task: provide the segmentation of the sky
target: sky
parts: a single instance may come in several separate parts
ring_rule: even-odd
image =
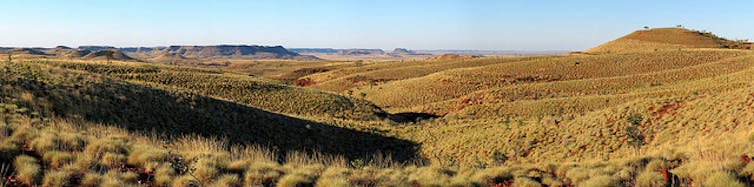
[[[570,0],[316,0],[227,0],[221,1],[195,0],[1,0],[0,8],[0,47],[41,47],[93,45],[106,45],[120,47],[143,46],[243,44],[256,45],[280,45],[290,48],[378,48],[506,50],[583,50],[611,40],[643,27],[670,27],[681,25],[693,29],[710,31],[728,39],[754,39],[754,0],[725,1],[695,0]]]

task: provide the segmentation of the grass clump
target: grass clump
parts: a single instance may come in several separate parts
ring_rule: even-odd
[[[590,187],[603,187],[618,186],[618,185],[614,179],[610,176],[604,175],[599,175],[601,176],[597,176],[589,178],[582,183],[579,184],[579,186]]]
[[[50,187],[60,187],[71,186],[73,182],[74,181],[71,181],[73,177],[72,173],[71,173],[67,171],[62,171],[58,170],[58,171],[47,172],[44,177],[43,184],[43,186]]]
[[[307,186],[311,186],[315,183],[314,182],[310,177],[300,174],[289,174],[284,176],[280,179],[276,185],[278,187],[294,187]]]
[[[35,158],[29,156],[24,155],[16,157],[14,164],[17,172],[17,176],[19,180],[29,185],[37,185],[41,183],[43,173],[42,168],[37,162]]]
[[[243,182],[238,175],[232,174],[224,174],[226,175],[219,176],[213,183],[208,186],[212,187],[240,187],[243,183]]]
[[[273,163],[264,162],[260,163],[252,164],[246,171],[244,178],[245,183],[244,186],[254,186],[258,185],[267,186],[271,185],[277,182],[286,172],[279,164]]]
[[[660,173],[651,171],[645,171],[640,173],[639,173],[637,177],[636,176],[635,184],[638,186],[665,186],[666,182],[662,175]]]
[[[91,172],[89,173],[85,173],[82,178],[81,181],[81,186],[88,187],[95,187],[100,185],[101,182],[102,184],[103,179],[101,175],[99,173],[95,173]]]
[[[53,168],[58,168],[62,167],[67,164],[74,162],[77,158],[72,154],[68,152],[56,151],[51,151],[43,154],[43,161]]]
[[[716,172],[712,174],[704,181],[703,186],[708,187],[744,187],[745,185],[739,181],[737,180],[735,176],[728,172],[722,171],[718,172]]]

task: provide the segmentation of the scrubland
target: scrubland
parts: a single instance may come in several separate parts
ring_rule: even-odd
[[[525,57],[464,58],[384,62],[280,62],[291,66],[275,69],[273,62],[244,62],[226,67],[205,68],[133,62],[106,62],[19,57],[13,62],[0,62],[0,183],[4,186],[750,186],[754,185],[754,128],[754,52],[749,50],[708,48],[721,43],[717,39],[701,34],[711,41],[698,41],[696,35],[682,35],[676,40],[666,41],[665,36],[678,36],[677,30],[659,29],[640,36],[631,35],[615,41],[648,40],[666,45],[685,45],[680,49],[612,51],[605,53]]]

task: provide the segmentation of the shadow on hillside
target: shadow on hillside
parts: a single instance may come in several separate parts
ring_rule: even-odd
[[[443,116],[427,113],[409,112],[406,112],[402,113],[396,113],[391,115],[390,117],[394,122],[403,123],[409,123],[409,122],[413,123],[417,123],[425,120],[429,120],[442,117]]]
[[[227,101],[219,100],[187,92],[171,91],[106,79],[100,83],[79,81],[74,85],[47,84],[39,81],[18,79],[9,81],[12,85],[33,93],[37,97],[46,98],[50,103],[51,115],[68,118],[80,118],[87,121],[108,124],[127,129],[133,132],[147,133],[154,132],[163,133],[168,137],[177,137],[196,134],[205,137],[226,137],[232,144],[239,145],[250,144],[265,145],[281,153],[292,151],[306,151],[317,150],[325,154],[342,155],[350,159],[362,158],[378,153],[392,153],[396,161],[406,161],[417,158],[418,144],[405,140],[337,127],[269,112]]]

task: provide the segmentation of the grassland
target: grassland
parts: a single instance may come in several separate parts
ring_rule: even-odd
[[[679,50],[619,50],[597,55],[574,54],[539,57],[507,57],[378,62],[262,62],[238,61],[222,67],[204,68],[131,62],[76,61],[20,55],[14,62],[0,62],[0,183],[4,186],[750,186],[754,185],[754,129],[754,51],[706,47],[721,42],[711,36],[693,37],[676,29],[658,29],[633,39],[649,40],[664,45],[687,45]]]

